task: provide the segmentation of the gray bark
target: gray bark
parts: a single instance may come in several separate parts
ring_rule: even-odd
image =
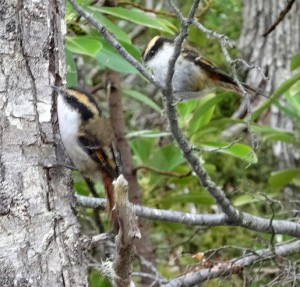
[[[64,20],[64,1],[58,0],[51,1],[39,0],[0,0],[0,7],[0,286],[87,286],[85,262],[78,224],[72,205],[73,198],[68,179],[69,173],[64,172],[64,169],[49,166],[57,161],[57,156],[59,152],[56,120],[55,111],[55,100],[50,85],[60,85],[65,74],[63,40]]]
[[[242,56],[252,64],[260,66],[265,70],[268,69],[268,74],[270,79],[266,84],[266,90],[271,92],[292,75],[289,67],[290,59],[300,48],[300,4],[297,0],[291,9],[280,24],[276,28],[273,32],[269,34],[266,38],[262,36],[277,19],[280,13],[287,5],[288,0],[274,0],[264,1],[254,0],[252,1],[244,0],[243,30],[240,39],[240,49],[245,54]],[[299,162],[300,154],[299,150],[295,150],[292,146],[278,141],[274,146],[274,153],[280,161],[281,168],[297,166],[297,162]],[[270,113],[270,126],[277,127],[288,130],[294,130],[294,123],[288,117],[273,106]],[[249,74],[246,82],[255,87],[260,83],[261,76],[259,71],[253,69]]]

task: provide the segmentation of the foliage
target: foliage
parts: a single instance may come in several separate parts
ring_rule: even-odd
[[[137,74],[137,70],[129,64],[97,33],[67,5],[68,34],[66,38],[67,85],[77,85],[79,81],[94,86],[104,83],[105,69],[114,70],[123,74],[122,79],[127,83],[122,90],[127,121],[127,134],[134,157],[135,166],[147,166],[157,170],[186,175],[180,178],[175,176],[166,176],[144,168],[138,172],[139,182],[143,191],[143,201],[146,206],[190,212],[212,213],[217,210],[213,200],[206,190],[201,187],[193,174],[188,174],[190,169],[178,147],[174,143],[161,116],[163,112],[160,98],[150,98],[149,85]],[[244,123],[244,120],[234,120],[230,117],[240,103],[238,97],[227,92],[217,91],[199,99],[182,102],[177,105],[180,126],[193,145],[200,149],[206,168],[213,178],[223,187],[234,204],[252,213],[269,216],[271,213],[269,201],[265,198],[282,199],[280,189],[291,182],[299,186],[299,168],[278,171],[277,164],[271,153],[271,143],[278,141],[287,142],[295,146],[299,145],[299,134],[273,128],[255,123],[257,119],[269,106],[274,105],[292,119],[300,127],[300,90],[299,85],[300,73],[296,73],[293,77],[284,83],[252,114],[252,129],[260,139],[259,149],[254,150],[248,143],[247,135],[243,135],[234,142],[221,140],[221,132],[230,124]],[[264,235],[259,237],[252,232],[236,228],[218,227],[209,229],[203,228],[187,228],[179,224],[169,223],[151,222],[151,240],[156,248],[158,268],[163,276],[172,277],[196,266],[198,262],[191,257],[198,252],[227,245],[238,246],[252,249],[266,247],[271,237]],[[86,9],[117,38],[126,50],[138,60],[141,56],[141,51],[145,43],[157,33],[173,37],[178,30],[178,23],[175,18],[153,14],[149,15],[138,9],[130,7],[100,7],[92,5],[91,1],[81,1]],[[242,0],[217,1],[205,1],[199,12],[198,17],[202,23],[211,29],[227,35],[236,40],[240,34]],[[226,63],[222,55],[217,41],[213,41],[194,28],[190,28],[189,40],[218,65],[224,68]],[[236,248],[217,253],[213,260],[223,260],[241,255],[241,251]],[[91,286],[110,286],[96,271],[91,271],[90,280]],[[88,194],[87,188],[82,180],[77,179],[74,184],[79,193]],[[292,58],[291,69],[297,71],[300,65],[299,54]],[[137,25],[142,28],[143,33],[139,34],[132,41],[130,34]],[[185,13],[190,5],[188,0],[180,8]],[[283,105],[277,101],[283,93],[287,104]],[[236,286],[241,286],[243,280],[236,275],[234,281],[238,282]],[[97,71],[91,79],[86,77],[95,67]],[[214,280],[206,286],[219,286],[218,282]],[[102,187],[97,185],[97,192],[103,197]],[[147,120],[147,115],[152,115],[157,121]],[[78,58],[83,59],[84,65],[79,66]],[[87,210],[85,216],[91,217],[91,212]],[[127,81],[129,77],[134,77],[134,81]],[[268,278],[259,282],[266,283]]]

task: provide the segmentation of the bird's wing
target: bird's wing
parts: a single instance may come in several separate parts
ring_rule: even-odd
[[[86,134],[80,134],[78,138],[79,142],[83,147],[88,154],[92,157],[94,161],[98,163],[99,165],[100,170],[107,172],[113,179],[117,178],[119,174],[119,171],[116,159],[116,152],[113,142],[111,145],[107,146],[101,146],[101,144],[91,139],[88,134],[84,133]]]
[[[211,62],[197,52],[193,50],[187,49],[183,49],[183,56],[190,61],[191,61],[196,65],[200,67],[206,72],[209,79],[213,81],[218,85],[226,89],[236,93],[242,96],[243,94],[239,87],[233,78],[221,71]],[[246,91],[247,92],[251,95],[258,94],[264,95],[264,92],[259,91],[254,89],[248,85],[244,83],[241,83]]]
[[[232,78],[221,71],[211,62],[207,59],[195,51],[193,50],[188,49],[184,49],[183,52],[183,56],[187,59],[191,61],[196,65],[200,67],[205,71],[207,72],[209,78],[214,81],[218,81],[234,85],[236,85],[235,81]]]

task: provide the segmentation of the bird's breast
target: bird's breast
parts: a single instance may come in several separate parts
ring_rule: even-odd
[[[70,107],[64,100],[60,94],[57,100],[57,108],[59,124],[59,128],[62,142],[69,156],[78,170],[86,176],[90,178],[95,178],[95,174],[98,169],[97,164],[92,160],[78,140],[78,134],[79,128],[81,124],[81,118],[78,112]]]

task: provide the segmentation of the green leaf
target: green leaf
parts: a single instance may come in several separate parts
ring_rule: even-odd
[[[233,201],[234,206],[236,207],[240,207],[244,205],[250,204],[252,203],[261,202],[262,198],[258,196],[248,195],[249,194],[245,194],[240,196],[239,196],[235,199]],[[269,195],[267,196],[272,198],[272,195]]]
[[[285,97],[288,103],[296,110],[298,111],[296,112],[300,112],[300,89],[294,93],[289,92],[285,93]]]
[[[73,19],[73,18],[77,17],[78,13],[74,10],[72,6],[69,2],[70,1],[66,1],[66,12],[65,19],[68,21],[72,21]],[[82,8],[87,9],[87,8],[90,4],[91,1],[89,0],[78,0],[77,2]]]
[[[264,139],[269,140],[281,141],[291,143],[295,143],[296,140],[293,132],[291,132],[281,129],[277,128],[273,128],[266,126],[256,125],[252,125],[252,128],[255,133],[260,133],[263,135]]]
[[[117,17],[137,24],[140,25],[159,30],[170,34],[174,34],[172,30],[166,26],[163,22],[160,21],[155,18],[152,18],[145,14],[135,10],[131,10],[120,7],[91,7],[90,9],[96,12],[104,13],[107,14],[112,15]]]
[[[293,119],[297,122],[300,123],[300,116],[299,114],[300,110],[299,112],[294,109],[290,108],[291,107],[285,106],[283,105],[278,102],[274,103],[274,105],[278,107],[282,112],[286,113],[289,117]],[[296,105],[293,106],[296,107]]]
[[[150,165],[156,168],[161,170],[170,171],[174,169],[176,167],[181,164],[185,161],[181,152],[178,147],[173,144],[169,144],[162,147],[155,152],[152,157],[150,161]]]
[[[295,178],[299,178],[300,174],[300,168],[290,168],[292,169],[287,169],[275,172],[273,172],[269,178],[269,183],[271,187],[276,188],[281,188],[292,181]]]
[[[103,13],[101,13],[97,11],[96,12],[94,8],[93,11],[89,6],[88,10],[92,11],[92,13],[94,17],[99,23],[107,28],[109,32],[111,32],[118,40],[122,40],[130,43],[131,41],[128,35],[120,28],[104,16]]]
[[[212,108],[224,98],[218,94],[208,94],[208,95],[201,99],[200,102],[200,107],[197,111],[197,112],[194,117],[197,119],[198,118],[202,115],[208,110]]]
[[[74,53],[91,56],[92,57],[96,57],[97,53],[101,50],[102,46],[101,42],[96,38],[91,37],[87,36],[77,36],[73,37],[67,36],[66,39],[66,48],[70,51]]]
[[[295,55],[291,58],[290,66],[290,70],[293,71],[298,68],[300,67],[300,53],[299,53]]]
[[[199,99],[190,99],[192,100],[184,101],[183,101],[177,104],[176,107],[179,114],[181,118],[188,117],[197,106]]]
[[[171,29],[174,32],[171,34],[178,33],[178,29],[173,23],[169,21],[164,18],[157,18],[156,20],[167,27]]]
[[[162,198],[159,199],[159,204],[167,205],[167,207],[175,203],[188,203],[192,202],[197,205],[210,205],[214,204],[214,199],[208,194],[202,193],[204,192],[188,192],[190,193],[178,194],[179,193],[172,194],[168,194]],[[166,208],[166,206],[163,207]]]
[[[97,53],[96,58],[98,60],[99,64],[121,73],[137,73],[137,70],[130,64],[112,48],[106,48],[106,47],[102,49]]]
[[[91,270],[89,276],[89,281],[90,287],[111,287],[111,285],[108,279],[101,275],[101,273],[97,270]]]
[[[74,180],[74,186],[77,193],[81,195],[88,196],[90,193],[87,187],[87,185],[83,179],[81,177],[81,180]]]
[[[126,138],[130,139],[138,137],[151,138],[155,138],[169,136],[172,134],[169,132],[159,132],[152,130],[141,130],[139,131],[135,131],[127,133]]]
[[[236,157],[241,159],[247,162],[256,163],[258,162],[257,157],[253,150],[247,145],[243,144],[237,143],[232,144],[227,142],[202,142],[199,144],[197,144],[201,147],[207,149],[210,151],[214,151],[222,153]]]
[[[130,141],[130,145],[134,153],[134,154],[139,160],[142,164],[149,164],[151,153],[152,155],[153,151],[155,140],[154,138],[137,138]]]
[[[222,97],[218,95],[214,94],[210,94],[200,99],[198,104],[199,106],[194,114],[192,119],[190,120],[189,129],[189,133],[192,134],[198,132],[202,127],[206,125],[211,121],[215,108],[216,104],[222,100]]]
[[[296,74],[286,81],[279,86],[273,93],[273,95],[274,97],[282,95],[285,92],[291,87],[299,80],[300,80],[300,73],[299,73],[297,74]]]
[[[77,86],[78,82],[78,79],[76,65],[74,60],[73,55],[68,49],[65,49],[66,64],[67,70],[66,68],[67,73],[66,78],[67,82],[67,86]]]
[[[109,44],[103,37],[98,37],[99,41],[102,43],[102,47],[101,51],[97,54],[97,58],[99,62],[100,66],[108,67],[109,68],[119,72],[126,73],[137,73],[137,70],[118,53],[116,49]],[[137,59],[141,58],[140,57],[140,51],[136,49],[133,45],[127,42],[121,41],[120,42],[127,52]]]
[[[137,91],[128,89],[123,89],[122,92],[123,94],[141,102],[142,103],[150,107],[156,111],[160,113],[162,113],[162,108],[160,107],[153,101],[148,97],[141,93]]]
[[[276,102],[279,97],[291,87],[299,80],[300,80],[300,73],[298,73],[280,85],[273,93],[270,98],[261,104],[252,114],[251,119],[254,120],[266,109],[271,106],[272,103]]]

